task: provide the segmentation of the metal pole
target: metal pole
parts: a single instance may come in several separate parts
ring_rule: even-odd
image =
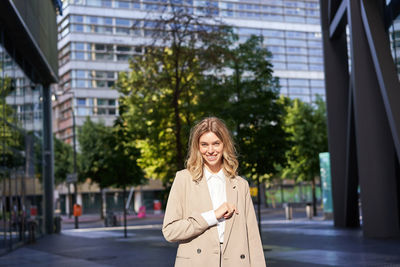
[[[67,183],[67,186],[68,194],[66,198],[66,202],[68,203],[68,216],[70,219],[72,215],[72,211],[71,213],[73,206],[72,208],[73,204],[72,206],[72,202],[71,198],[72,200],[71,194],[70,183]]]
[[[54,230],[54,194],[53,196],[54,188],[54,179],[53,150],[52,119],[51,94],[51,90],[49,85],[43,85],[43,179],[44,197],[43,201],[44,207],[44,214],[45,232],[48,234],[52,234]]]
[[[76,126],[75,115],[73,105],[73,97],[72,99],[71,108],[73,123],[73,160],[74,174],[78,173],[77,172],[77,167],[76,148]],[[74,182],[74,201],[76,205],[77,203],[77,182]],[[78,229],[79,227],[78,215],[76,217],[74,213],[75,221],[75,229]]]
[[[258,220],[258,226],[260,234],[261,241],[262,241],[262,237],[261,224],[261,211],[260,213],[261,200],[260,183],[259,177],[257,176],[257,198],[258,206],[257,204]]]

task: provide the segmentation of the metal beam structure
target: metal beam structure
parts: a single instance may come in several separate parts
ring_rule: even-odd
[[[400,84],[391,51],[384,14],[392,14],[391,22],[400,11],[387,9],[398,5],[397,0],[387,6],[384,0],[332,0],[328,1],[320,0],[321,22],[323,38],[327,103],[329,148],[331,156],[332,185],[335,225],[341,227],[356,227],[360,225],[359,204],[360,198],[363,233],[368,237],[400,237],[400,181],[399,177],[400,133],[400,105],[396,105],[400,97]],[[358,185],[360,189],[360,196],[358,196]],[[349,36],[350,43],[346,43]]]

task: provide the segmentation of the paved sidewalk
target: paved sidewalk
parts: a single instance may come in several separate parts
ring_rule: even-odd
[[[31,245],[27,245],[0,258],[0,266],[32,266],[36,267],[63,266],[69,267],[92,266],[96,267],[107,266],[123,266],[166,267],[174,265],[177,244],[166,243],[161,233],[162,216],[158,218],[152,218],[143,220],[133,219],[129,221],[128,238],[123,237],[123,227],[96,227],[76,229],[63,229],[62,234],[46,236]],[[271,210],[262,211],[262,234],[267,265],[273,267],[280,267],[357,266],[400,266],[400,239],[386,240],[364,238],[360,229],[348,230],[333,227],[333,221],[325,221],[320,217],[316,217],[312,220],[307,220],[302,209],[294,213],[294,220],[286,221],[282,210]],[[73,226],[73,221],[63,224]]]
[[[103,223],[105,219],[101,219],[100,215],[98,214],[85,214],[79,217],[79,222],[85,223],[90,222],[96,222]],[[75,220],[74,216],[69,217],[68,215],[62,215],[61,217],[63,225],[64,224],[72,224],[76,221]],[[163,213],[155,214],[152,212],[150,213],[146,213],[145,219],[158,219],[163,218]],[[140,218],[137,214],[128,214],[127,217],[127,221],[138,220],[140,220],[144,218]],[[116,215],[121,222],[123,218],[123,213],[116,213]]]

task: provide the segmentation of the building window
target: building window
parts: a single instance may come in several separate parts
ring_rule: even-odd
[[[86,98],[77,98],[77,105],[80,106],[86,106]]]

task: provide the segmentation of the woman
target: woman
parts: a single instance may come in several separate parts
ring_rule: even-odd
[[[206,267],[265,266],[265,260],[255,214],[247,181],[237,175],[238,163],[232,138],[225,124],[218,118],[212,117],[204,119],[193,128],[190,137],[188,158],[186,164],[187,169],[177,172],[169,196],[162,229],[165,239],[170,242],[179,242],[175,265],[184,267],[193,266]]]

